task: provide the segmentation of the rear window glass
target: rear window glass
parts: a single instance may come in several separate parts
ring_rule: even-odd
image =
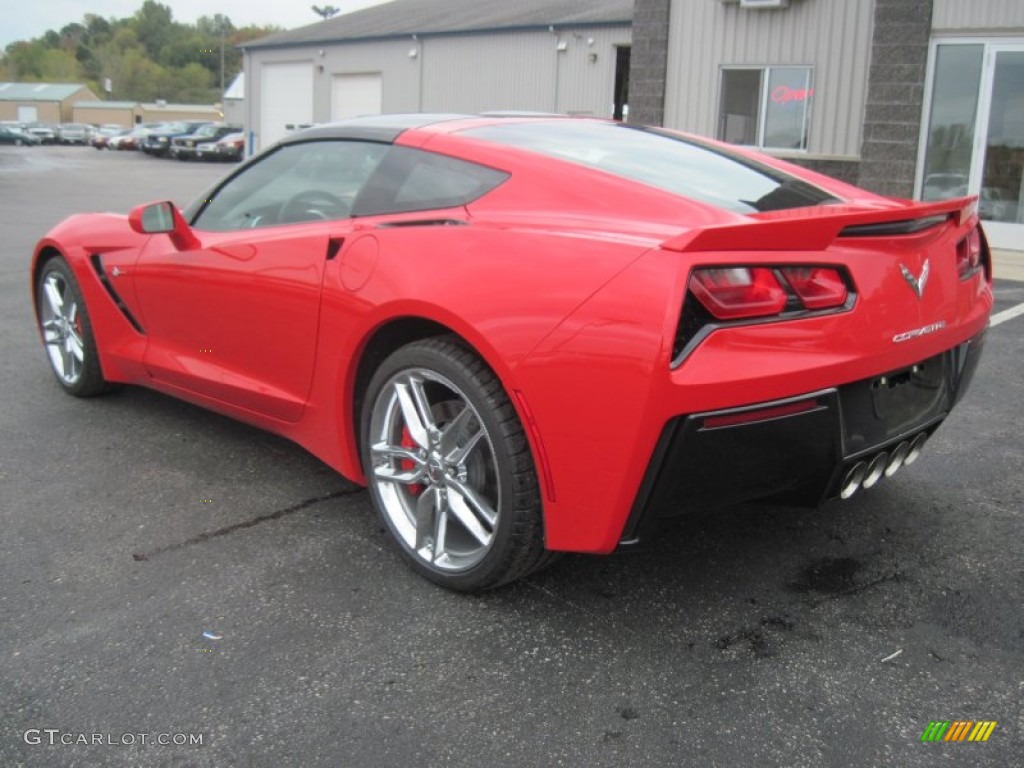
[[[771,167],[707,144],[653,129],[639,128],[616,123],[600,123],[566,120],[562,121],[499,124],[465,130],[463,135],[530,150],[594,168],[735,212],[748,213],[820,205],[839,201],[833,195],[809,183]]]

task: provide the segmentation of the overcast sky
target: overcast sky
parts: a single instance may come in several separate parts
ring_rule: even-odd
[[[322,20],[310,9],[313,4],[321,6],[330,5],[349,11],[379,4],[387,0],[276,0],[272,2],[253,0],[161,0],[163,4],[171,7],[175,21],[194,22],[200,16],[221,13],[227,16],[235,26],[276,24],[288,30]],[[10,42],[38,37],[48,29],[59,30],[67,24],[81,21],[85,14],[90,13],[109,18],[121,18],[133,15],[143,4],[143,0],[32,0],[17,4],[17,10],[7,6],[0,24],[0,50]]]

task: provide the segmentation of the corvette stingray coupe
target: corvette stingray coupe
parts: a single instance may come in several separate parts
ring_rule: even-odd
[[[142,205],[127,215],[78,215],[65,220],[37,243],[30,274],[43,345],[58,382],[72,396],[95,396],[120,383],[147,386],[290,438],[351,479],[364,485],[403,557],[426,578],[455,590],[482,590],[525,576],[562,551],[605,553],[648,539],[665,518],[755,500],[813,506],[833,497],[848,498],[910,464],[965,391],[976,368],[992,304],[990,256],[972,198],[926,203],[887,199],[752,151],[669,131],[591,119],[530,116],[391,115],[352,120],[297,132],[248,161],[182,212],[166,201]]]

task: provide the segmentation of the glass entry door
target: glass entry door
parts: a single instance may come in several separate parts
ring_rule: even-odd
[[[983,95],[987,95],[987,108],[982,115],[978,171],[979,216],[986,222],[985,228],[993,245],[1024,250],[1024,46],[991,46],[990,55],[992,59]]]
[[[929,115],[919,179],[920,197],[925,200],[941,199],[970,194],[979,195],[979,211],[992,247],[1024,250],[1024,43],[998,43],[986,41],[938,42],[933,56]]]

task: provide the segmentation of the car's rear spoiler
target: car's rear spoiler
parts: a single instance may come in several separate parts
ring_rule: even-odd
[[[862,206],[845,206],[838,210],[833,206],[822,206],[774,212],[739,223],[691,231],[663,242],[662,248],[680,252],[763,250],[824,250],[839,237],[862,237],[911,235],[922,232],[951,218],[958,224],[968,219],[976,210],[976,196],[949,200],[910,204],[897,208],[866,209]]]

